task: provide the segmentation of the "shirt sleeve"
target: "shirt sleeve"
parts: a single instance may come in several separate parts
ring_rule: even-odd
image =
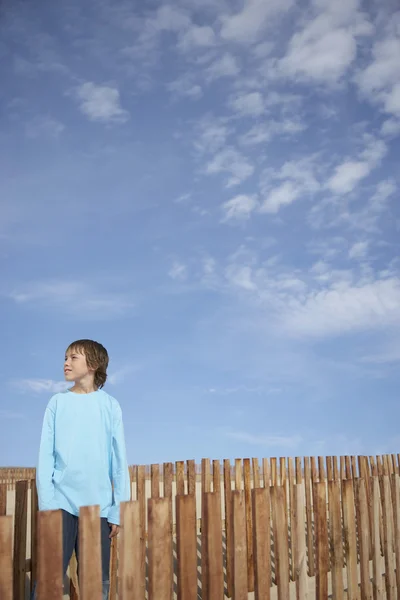
[[[51,400],[46,409],[43,421],[36,478],[38,494],[39,508],[40,511],[51,510],[55,510],[53,477],[54,465],[54,442],[55,420],[55,408],[54,404]]]
[[[130,478],[126,454],[125,440],[121,409],[118,404],[114,411],[113,420],[112,455],[112,471],[113,493],[113,502],[108,514],[108,522],[116,525],[120,525],[120,503],[131,500]]]

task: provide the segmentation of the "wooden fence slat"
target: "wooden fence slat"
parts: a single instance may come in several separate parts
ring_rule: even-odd
[[[340,483],[338,478],[328,482],[328,492],[329,514],[330,531],[331,565],[332,588],[334,600],[343,600],[344,593],[343,578],[343,564],[344,560],[343,551],[342,528],[341,506],[340,497]]]
[[[286,489],[287,476],[286,465],[286,458],[284,457],[280,457],[279,462],[279,481],[281,486],[285,486]],[[285,497],[285,503],[286,501],[286,495]]]
[[[316,597],[320,600],[328,600],[328,574],[329,562],[328,539],[327,523],[326,500],[326,484],[324,480],[314,484],[314,490],[313,495],[315,502],[315,522],[316,544]]]
[[[160,497],[160,473],[159,464],[151,464],[151,497],[156,499]]]
[[[173,522],[173,516],[172,499],[173,493],[172,495],[173,473],[173,464],[170,462],[163,464],[163,497],[168,499],[169,503],[169,508],[171,532],[172,534]]]
[[[32,594],[34,582],[37,581],[37,525],[38,503],[38,498],[36,484],[36,480],[31,478],[31,545],[31,565],[30,588]]]
[[[1,600],[13,600],[13,586],[12,543],[12,527],[13,523],[12,516],[8,516],[0,515],[0,596]]]
[[[188,490],[188,494],[195,494],[196,492],[196,475],[195,460],[191,459],[187,461],[187,468]]]
[[[389,475],[383,475],[383,487],[382,508],[383,516],[384,538],[385,577],[386,587],[386,596],[387,600],[396,600],[395,568],[395,564],[393,554],[393,547],[394,543],[393,534],[393,528],[391,496],[391,491]]]
[[[213,460],[213,492],[219,493],[220,495],[221,491],[221,482],[220,465],[220,461],[218,460]]]
[[[224,479],[224,494],[225,516],[226,555],[227,590],[228,598],[232,597],[233,591],[232,556],[232,532],[231,534],[232,521],[231,514],[232,506],[231,471],[230,459],[224,459],[223,465]]]
[[[63,596],[62,549],[62,512],[58,510],[56,511],[47,511],[39,512],[37,516],[38,536],[38,567],[37,594],[40,600],[62,600]],[[98,524],[100,527],[100,518]]]
[[[311,483],[313,484],[317,482],[318,482],[318,474],[316,457],[312,456],[310,457],[311,473]],[[313,485],[312,488],[313,490]]]
[[[340,480],[339,479],[339,473],[338,462],[338,458],[335,454],[335,456],[333,456],[333,479],[336,481]]]
[[[358,477],[357,468],[356,456],[351,456],[351,468],[352,476],[353,480],[357,478]]]
[[[120,507],[121,515],[120,548],[119,583],[119,592],[120,600],[144,600],[145,596],[145,582],[144,573],[136,565],[140,565],[142,548],[141,539],[140,514],[140,501],[122,502]]]
[[[255,586],[255,600],[270,600],[271,574],[271,520],[270,497],[270,486],[263,488],[257,488],[252,490],[252,506],[253,528],[253,552],[254,560]]]
[[[304,457],[304,482],[305,488],[306,510],[306,522],[307,542],[308,564],[308,573],[309,577],[313,577],[315,573],[314,552],[314,536],[312,518],[311,484],[310,465],[309,457]]]
[[[232,491],[232,542],[233,554],[232,558],[233,572],[233,600],[247,600],[248,596],[248,565],[246,527],[246,514],[245,495],[243,491]]]
[[[346,479],[352,479],[351,466],[351,460],[349,455],[346,455],[345,458],[345,473]]]
[[[172,575],[172,540],[171,529],[169,519],[169,503],[167,498],[153,498],[148,500],[148,543],[149,565],[149,583],[148,594],[149,600],[172,600],[172,589],[171,585]]]
[[[25,596],[26,557],[27,523],[27,507],[28,485],[28,480],[23,481],[17,481],[16,485],[15,502],[14,537],[13,579],[14,583],[14,600],[24,600]]]
[[[319,456],[318,459],[318,471],[319,481],[322,482],[326,481],[325,466],[325,461],[323,456]]]
[[[246,526],[247,552],[247,566],[248,588],[248,592],[254,592],[254,574],[253,551],[252,515],[251,500],[251,470],[250,459],[246,458],[243,461],[244,487],[244,498],[245,504]]]
[[[7,500],[7,483],[0,483],[0,517],[5,516],[6,516]]]
[[[184,461],[177,461],[175,466],[176,468],[176,491],[177,495],[181,495],[185,494],[185,480],[184,465]]]
[[[394,531],[395,548],[396,566],[396,578],[397,588],[400,592],[400,478],[398,474],[395,474],[392,478],[392,495],[393,499],[394,519],[395,530]]]
[[[202,594],[206,599],[208,596],[208,576],[207,572],[208,564],[206,560],[206,554],[205,550],[206,546],[205,508],[205,497],[207,493],[211,492],[211,472],[210,459],[202,459],[201,464],[201,537],[201,561],[202,583]]]
[[[361,596],[362,600],[372,600],[372,588],[370,580],[369,567],[370,540],[369,529],[369,519],[367,495],[365,480],[361,478],[356,480],[356,502],[357,524],[359,534],[360,564]]]
[[[117,537],[113,537],[111,541],[110,554],[110,579],[109,600],[117,600],[117,580],[118,558],[118,542]]]
[[[274,537],[274,547],[275,559],[276,579],[278,591],[278,600],[287,600],[289,597],[289,557],[287,517],[285,510],[285,504],[284,500],[285,494],[285,489],[281,486],[273,486],[271,490],[272,510]]]
[[[138,465],[136,471],[136,487],[137,485],[136,497],[139,502],[140,508],[140,512],[141,546],[142,550],[141,555],[141,560],[139,568],[140,572],[140,578],[145,577],[146,569],[146,489],[145,491],[146,476],[145,465]]]
[[[177,534],[176,538],[177,544],[177,596],[178,600],[197,600],[197,537],[196,514],[196,501],[194,493],[187,495],[178,495],[176,507],[177,518],[176,522],[177,530]]]
[[[304,486],[301,482],[294,485],[294,498],[295,502],[294,519],[292,524],[293,534],[296,538],[294,558],[294,570],[296,585],[296,600],[308,600],[307,565],[305,523],[305,509]]]
[[[358,584],[357,561],[357,544],[356,537],[355,514],[354,494],[353,479],[345,479],[342,483],[343,522],[344,528],[344,533],[347,574],[347,596],[348,600],[358,600]]]
[[[202,556],[204,552],[204,561],[206,568],[202,573],[202,600],[224,600],[224,579],[223,568],[222,535],[221,512],[220,496],[217,493],[209,492],[204,494],[204,547],[202,547]]]
[[[289,512],[290,518],[289,522],[290,542],[290,554],[291,558],[290,563],[290,576],[292,581],[295,581],[294,559],[295,553],[295,542],[296,538],[294,528],[294,524],[295,506],[296,502],[294,494],[294,483],[295,485],[294,476],[293,460],[290,456],[288,459],[287,474],[289,486]]]
[[[253,458],[252,460],[253,480],[253,487],[256,488],[260,488],[260,474],[259,463],[258,458]]]
[[[268,458],[263,458],[262,462],[263,476],[263,487],[270,487],[270,470]]]
[[[102,586],[101,557],[100,506],[96,505],[92,506],[81,507],[79,513],[79,587],[81,600],[90,600],[101,597]],[[40,571],[40,559],[38,566]]]
[[[380,495],[379,482],[377,476],[373,476],[372,481],[373,520],[374,525],[373,546],[374,550],[373,561],[373,588],[374,600],[380,600],[383,596],[382,576],[381,567],[380,536],[380,522],[381,518]]]
[[[295,460],[295,464],[296,482],[297,484],[301,483],[303,480],[302,465],[302,461],[301,457],[296,457]]]
[[[342,480],[346,478],[345,469],[345,458],[344,456],[340,456],[340,479]]]
[[[333,480],[333,465],[332,456],[327,456],[326,459],[326,464],[327,480],[329,481]]]
[[[234,466],[235,471],[235,490],[241,490],[242,488],[242,459],[235,458],[235,468]]]
[[[276,457],[271,457],[270,460],[270,469],[271,485],[276,487],[277,483],[277,461]]]

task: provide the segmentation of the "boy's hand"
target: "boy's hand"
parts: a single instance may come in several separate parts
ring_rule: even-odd
[[[110,533],[109,537],[110,539],[117,536],[119,532],[120,527],[119,526],[115,524],[109,523],[110,529],[111,530]]]

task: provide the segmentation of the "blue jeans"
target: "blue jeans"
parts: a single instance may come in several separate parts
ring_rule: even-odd
[[[66,511],[62,510],[62,528],[63,558],[63,577],[65,575],[74,550],[76,554],[79,576],[79,520],[77,516],[71,514]],[[101,518],[101,553],[102,575],[102,600],[108,600],[110,583],[109,580],[111,541],[109,537],[110,532],[110,528],[106,518]],[[32,592],[31,600],[37,600],[36,585],[35,581]]]

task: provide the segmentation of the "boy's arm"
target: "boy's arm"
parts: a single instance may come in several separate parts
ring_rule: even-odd
[[[126,454],[125,441],[121,407],[118,404],[114,411],[113,420],[112,458],[112,477],[114,489],[113,490],[113,502],[108,514],[108,522],[116,525],[120,525],[120,502],[128,501],[131,499],[130,480]]]
[[[50,402],[46,409],[43,421],[38,463],[36,476],[39,505],[39,511],[52,510],[55,508],[54,501],[54,486],[52,478],[54,469],[54,431],[55,409]]]

